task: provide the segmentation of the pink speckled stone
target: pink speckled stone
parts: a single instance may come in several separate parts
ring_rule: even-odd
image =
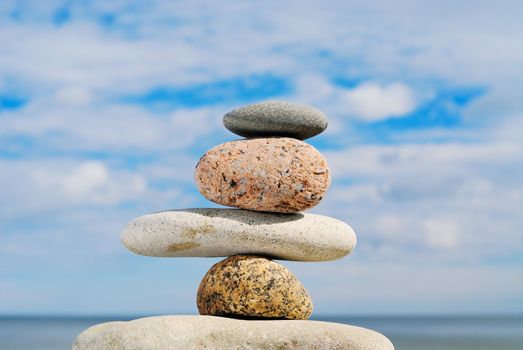
[[[210,150],[201,158],[196,167],[195,178],[199,191],[208,199],[216,203],[250,210],[287,213],[298,212],[313,207],[321,201],[330,183],[330,173],[326,160],[314,147],[297,139],[281,137],[282,138],[262,138],[242,140],[227,142],[217,146]]]

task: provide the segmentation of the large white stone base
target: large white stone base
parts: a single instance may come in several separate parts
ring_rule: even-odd
[[[73,350],[160,350],[183,349],[335,349],[358,350],[394,350],[393,345],[386,337],[374,331],[358,327],[335,323],[315,321],[281,320],[240,320],[211,316],[162,316],[144,318],[126,322],[112,322],[96,325],[86,330],[78,336],[73,346]]]

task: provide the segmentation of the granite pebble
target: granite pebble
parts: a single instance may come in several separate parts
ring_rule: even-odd
[[[311,315],[313,306],[312,301],[305,288],[293,274],[285,267],[265,257],[248,255],[235,255],[214,264],[201,281],[197,294],[197,307],[201,315],[225,316],[243,318],[306,319]]]
[[[252,210],[287,213],[297,212],[311,208],[320,202],[330,184],[330,170],[324,157],[313,147],[305,142],[290,138],[261,138],[228,142],[217,146],[210,150],[201,158],[196,167],[195,178],[199,191],[208,199],[218,204]]]

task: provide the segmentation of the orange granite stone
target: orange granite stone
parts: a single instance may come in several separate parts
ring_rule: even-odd
[[[251,210],[287,213],[298,212],[313,207],[321,201],[330,183],[330,173],[326,160],[314,147],[297,139],[282,137],[239,140],[224,143],[211,149],[201,158],[196,167],[195,178],[199,191],[208,199],[219,204]]]

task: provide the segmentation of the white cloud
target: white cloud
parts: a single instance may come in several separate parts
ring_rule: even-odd
[[[430,245],[437,248],[454,248],[458,246],[459,234],[459,230],[454,222],[440,219],[431,219],[425,220],[422,224],[424,229],[427,242]]]
[[[103,162],[95,161],[37,161],[1,160],[0,165],[0,181],[2,185],[2,195],[0,199],[1,216],[6,220],[14,220],[25,215],[47,213],[57,213],[66,208],[83,208],[88,205],[111,206],[130,200],[136,200],[145,195],[147,188],[147,180],[140,174],[134,174],[126,170],[116,170],[110,169]]]
[[[348,119],[353,119],[371,122],[392,118],[400,118],[415,110],[422,101],[432,97],[426,92],[414,93],[410,87],[404,83],[398,82],[383,84],[372,81],[363,81],[353,88],[348,88],[336,85],[324,76],[317,74],[307,74],[302,76],[298,76],[296,80],[296,91],[292,97],[295,101],[316,106],[325,112],[329,119],[329,127],[326,132],[334,137],[338,137],[346,132]]]
[[[67,86],[56,91],[55,97],[58,103],[71,104],[80,106],[85,105],[92,101],[92,93],[87,89],[83,87],[77,86]]]
[[[357,202],[373,202],[381,200],[381,192],[379,188],[375,185],[368,183],[365,184],[356,184],[348,186],[337,186],[337,191],[332,191],[332,193],[329,193],[329,198],[341,200],[347,200]]]
[[[137,155],[155,150],[158,154],[176,149],[190,149],[197,141],[212,135],[225,135],[229,132],[221,126],[221,118],[225,112],[223,107],[205,107],[190,109],[181,109],[167,115],[158,115],[138,107],[114,104],[84,103],[86,101],[70,100],[65,104],[57,104],[54,99],[41,98],[33,101],[25,108],[16,111],[6,112],[1,118],[0,137],[30,137],[43,150],[72,152],[89,150],[133,152]]]
[[[116,174],[111,174],[106,166],[102,162],[88,161],[76,166],[61,177],[57,177],[57,182],[61,187],[66,198],[78,203],[111,204],[120,202],[125,200],[138,198],[140,195],[144,195],[147,186],[144,178],[136,175]]]
[[[298,263],[285,263],[307,287],[314,298],[316,310],[327,310],[338,313],[411,314],[424,314],[428,313],[449,314],[458,310],[469,313],[512,313],[521,311],[520,295],[523,291],[523,280],[519,277],[521,272],[517,267],[493,266],[463,266],[449,265],[446,261],[436,260],[415,264],[411,261],[400,262],[392,261],[387,263],[377,262],[373,263],[363,262],[362,255],[356,251],[345,261],[329,263],[327,267],[320,264],[303,265]],[[315,283],[318,279],[322,283]]]
[[[326,215],[333,215],[353,225],[360,236],[358,249],[365,251],[368,259],[423,261],[427,259],[443,259],[456,262],[487,261],[493,257],[512,256],[523,248],[523,239],[519,233],[523,223],[520,212],[523,195],[520,155],[523,151],[522,145],[518,143],[507,143],[505,139],[494,138],[485,143],[405,145],[380,145],[354,146],[343,150],[326,152],[333,176],[333,186],[317,210]],[[500,136],[495,129],[491,135]],[[342,184],[347,182],[355,184],[348,186]]]
[[[188,109],[186,108],[177,110],[171,114],[168,126],[170,130],[168,137],[171,141],[173,148],[187,148],[204,138],[208,137],[213,134],[218,130],[224,131],[224,128],[222,124],[222,116],[225,112],[219,108],[207,108]]]
[[[341,103],[348,113],[360,119],[368,121],[375,121],[392,117],[400,117],[414,110],[416,106],[416,102],[413,94],[409,87],[401,83],[394,83],[387,85],[381,85],[369,82],[359,85],[355,88],[343,92],[341,98]]]
[[[71,198],[77,200],[86,200],[96,191],[102,189],[109,181],[109,173],[106,167],[100,162],[89,161],[81,164],[73,169],[62,178],[60,182],[66,195]]]

